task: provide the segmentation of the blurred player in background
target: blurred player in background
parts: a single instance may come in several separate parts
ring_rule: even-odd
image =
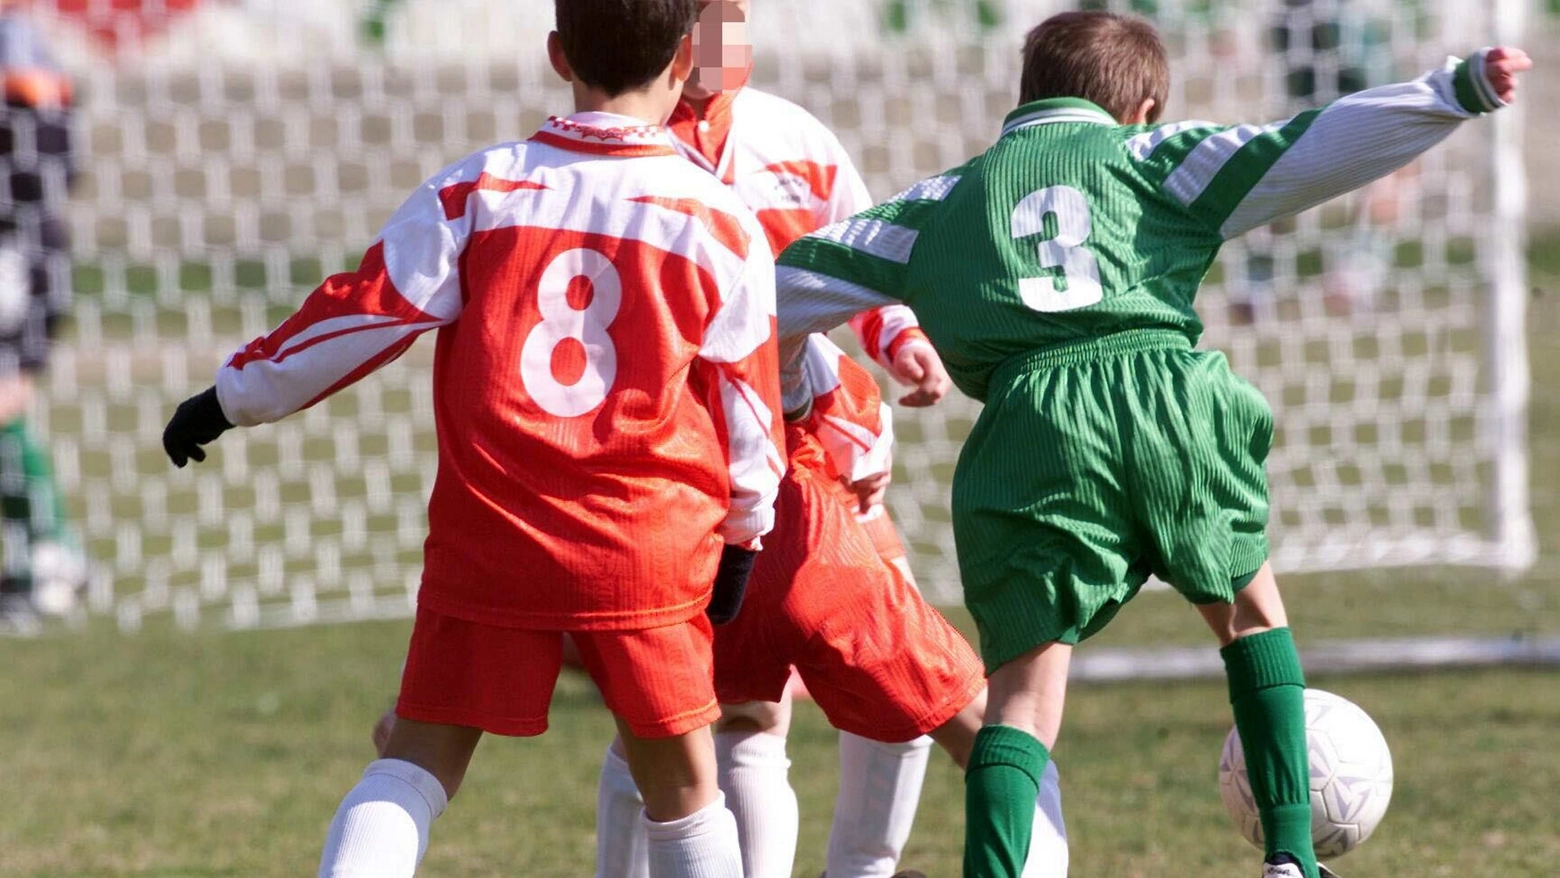
[[[382,754],[343,801],[329,830],[319,874],[324,878],[410,876],[426,848],[430,826],[456,793],[482,732],[522,737],[543,733],[567,631],[617,722],[629,766],[644,793],[643,823],[651,878],[738,878],[743,873],[735,823],[719,789],[709,725],[720,716],[712,680],[712,624],[734,617],[762,534],[771,530],[780,475],[772,256],[763,229],[730,190],[680,157],[665,126],[693,66],[694,0],[554,0],[558,28],[547,40],[552,66],[573,86],[576,114],[550,120],[528,141],[488,148],[442,170],[405,202],[355,272],[328,278],[281,327],[236,353],[218,373],[216,385],[181,405],[164,434],[165,449],[180,467],[231,426],[270,422],[309,406],[401,355],[422,331],[439,329],[433,381],[440,467],[430,504],[424,575],[393,728]]]
[[[0,614],[59,613],[68,612],[85,577],[85,564],[69,526],[64,503],[53,476],[49,453],[34,439],[26,420],[38,377],[47,364],[51,341],[70,300],[70,267],[64,214],[74,169],[71,142],[72,87],[34,26],[10,2],[0,2],[0,78],[3,82],[5,105],[0,111],[0,174],[6,185],[0,196],[0,514],[3,518],[4,571],[0,578]]]
[[[846,321],[862,308],[905,302],[914,307],[964,392],[987,403],[960,456],[952,488],[952,514],[966,601],[980,628],[991,701],[966,774],[965,878],[1018,876],[1030,845],[1029,808],[1059,734],[1072,647],[1103,628],[1153,573],[1194,602],[1219,643],[1265,841],[1263,878],[1315,878],[1332,874],[1317,864],[1312,840],[1302,669],[1268,557],[1265,462],[1273,437],[1272,414],[1260,392],[1231,373],[1223,354],[1193,350],[1202,328],[1191,302],[1224,241],[1390,174],[1449,136],[1461,123],[1507,104],[1530,61],[1517,49],[1489,48],[1409,82],[1368,90],[1274,125],[1157,124],[1171,83],[1163,46],[1150,24],[1106,13],[1069,13],[1046,20],[1026,39],[1020,101],[995,145],[984,154],[840,225],[804,237],[781,255],[777,278],[787,403],[806,378],[810,335]]]
[[[780,515],[786,521],[755,568],[753,598],[766,608],[717,633],[717,690],[726,706],[716,734],[723,789],[738,820],[748,878],[781,878],[792,873],[798,829],[797,800],[788,778],[786,743],[792,706],[784,671],[795,658],[803,681],[840,730],[840,786],[827,855],[827,875],[839,878],[891,875],[910,834],[934,731],[961,763],[979,719],[980,668],[963,637],[915,593],[904,549],[882,503],[890,472],[891,416],[869,375],[822,338],[814,342],[836,353],[819,357],[821,394],[840,408],[813,421],[814,429],[788,432],[791,471],[783,488]],[[777,252],[796,238],[871,206],[870,195],[844,148],[826,127],[799,106],[748,86],[753,51],[747,35],[749,3],[705,1],[696,35],[697,68],[670,123],[688,158],[726,183],[757,214]],[[935,403],[951,388],[946,372],[907,308],[895,306],[857,314],[851,324],[864,350],[911,390],[900,404],[919,406]],[[638,795],[616,743],[604,760],[598,813],[598,878],[629,878],[643,869],[631,833]],[[1054,801],[1056,847],[1044,853],[1064,874],[1066,851],[1053,772],[1048,801]]]

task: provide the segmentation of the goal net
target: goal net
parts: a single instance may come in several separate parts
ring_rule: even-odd
[[[159,432],[177,401],[204,386],[230,350],[274,326],[323,276],[351,265],[408,191],[441,166],[488,142],[522,138],[570,99],[542,56],[551,4],[492,0],[114,0],[36,0],[30,6],[78,82],[81,179],[68,221],[74,236],[74,309],[32,410],[96,571],[86,605],[130,628],[161,615],[185,625],[251,627],[404,616],[413,609],[434,459],[429,342],[340,396],[280,424],[225,435],[208,464],[175,471],[160,451]],[[1535,555],[1526,492],[1520,118],[1512,113],[1463,134],[1387,182],[1230,245],[1200,299],[1207,337],[1269,396],[1279,427],[1271,464],[1275,564],[1289,571],[1435,563],[1521,568]],[[1029,0],[755,0],[756,85],[801,102],[837,131],[880,198],[988,147],[1013,104],[1023,27],[1064,4]],[[1171,116],[1267,122],[1343,92],[1406,77],[1497,39],[1513,37],[1521,3],[1504,0],[1474,9],[1462,0],[1147,0],[1108,4],[1153,16],[1175,56]],[[923,585],[944,603],[960,596],[948,512],[948,478],[977,405],[955,398],[932,410],[898,412],[897,486],[889,494]]]

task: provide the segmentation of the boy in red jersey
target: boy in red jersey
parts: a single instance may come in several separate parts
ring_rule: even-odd
[[[445,169],[407,199],[355,273],[331,277],[278,329],[233,355],[209,390],[180,405],[163,438],[170,457],[181,467],[229,426],[265,423],[307,407],[396,357],[426,330],[440,328],[434,374],[440,468],[430,503],[424,577],[393,729],[382,754],[342,803],[327,837],[320,876],[410,876],[426,847],[429,827],[456,791],[482,732],[522,736],[542,734],[567,631],[618,722],[632,770],[642,789],[651,876],[739,877],[736,826],[718,788],[709,726],[719,715],[711,677],[713,617],[732,617],[761,535],[770,529],[780,474],[772,255],[758,221],[728,189],[679,157],[664,126],[691,68],[695,0],[554,0],[558,28],[547,43],[554,69],[573,85],[578,113],[550,120],[528,141],[489,148]]]
[[[792,874],[799,820],[786,749],[791,710],[789,690],[774,679],[792,657],[835,725],[840,728],[840,789],[827,851],[827,873],[835,878],[886,878],[893,873],[913,824],[932,739],[924,734],[947,724],[941,739],[957,757],[979,725],[961,726],[955,715],[966,706],[978,721],[979,665],[961,636],[916,594],[902,544],[880,501],[887,483],[892,435],[890,417],[869,374],[821,339],[817,412],[809,428],[789,435],[792,473],[807,467],[813,478],[787,480],[778,514],[786,520],[755,569],[752,597],[766,609],[717,634],[717,688],[725,713],[715,729],[722,788],[737,818],[747,878],[776,878]],[[751,62],[747,0],[703,0],[695,37],[696,69],[669,124],[685,156],[721,179],[756,213],[777,253],[796,238],[871,206],[871,197],[841,143],[827,127],[798,105],[747,86]],[[865,351],[913,390],[901,404],[932,405],[950,389],[947,374],[907,308],[891,307],[861,313],[852,324]],[[633,826],[639,800],[618,745],[605,756],[598,799],[598,878],[637,878],[644,874]],[[1065,874],[1066,848],[1053,769],[1043,800],[1056,803],[1055,818],[1038,822],[1036,856],[1055,875]],[[852,687],[852,706],[838,696]]]

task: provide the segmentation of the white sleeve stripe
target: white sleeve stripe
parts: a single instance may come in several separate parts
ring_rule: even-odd
[[[773,527],[773,507],[784,465],[769,433],[768,426],[773,416],[756,391],[744,383],[731,381],[723,375],[719,378],[721,402],[727,425],[731,500],[729,512],[719,531],[723,539],[730,544],[745,543],[768,532]]]
[[[1290,215],[1389,174],[1447,138],[1463,122],[1475,116],[1456,101],[1452,84],[1456,63],[1450,64],[1415,81],[1379,87],[1349,95],[1329,105],[1269,168],[1225,219],[1219,231],[1227,239],[1283,216]]]
[[[857,219],[831,225],[815,232],[813,237],[842,244],[856,251],[901,264],[908,264],[919,232],[913,229],[874,219]]]
[[[949,195],[961,180],[961,175],[942,175],[919,181],[907,189],[891,198],[889,202],[911,201],[918,200],[943,201]]]
[[[783,347],[786,340],[816,332],[830,330],[859,312],[886,305],[900,304],[896,299],[855,283],[809,270],[779,264],[776,268],[777,299],[784,304],[778,309],[779,334]]]
[[[1191,130],[1220,127],[1214,123],[1203,121],[1185,121],[1159,127],[1153,131],[1140,134],[1128,139],[1127,146],[1130,153],[1139,161],[1147,161],[1158,147],[1165,141],[1184,132]]]
[[[1166,180],[1164,188],[1185,206],[1189,206],[1198,199],[1228,162],[1248,143],[1258,137],[1278,131],[1289,123],[1286,121],[1265,126],[1243,125],[1220,132],[1205,139],[1197,146]]]

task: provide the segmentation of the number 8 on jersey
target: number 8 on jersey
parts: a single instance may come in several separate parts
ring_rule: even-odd
[[[596,250],[579,248],[560,253],[545,269],[538,284],[537,301],[542,320],[528,335],[521,350],[520,375],[527,392],[538,406],[555,417],[570,418],[589,413],[604,402],[617,376],[617,351],[608,329],[617,316],[623,301],[621,275],[607,256]],[[569,300],[570,287],[582,279],[589,282],[589,297],[584,307],[576,308]],[[567,384],[558,373],[574,371],[566,358],[584,361],[577,379]]]

